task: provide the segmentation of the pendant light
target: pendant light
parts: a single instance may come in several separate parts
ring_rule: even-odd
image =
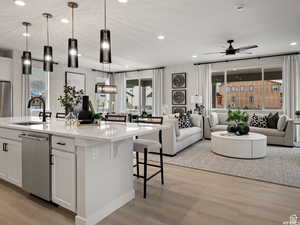
[[[78,44],[77,39],[74,38],[74,8],[78,8],[78,4],[75,2],[68,2],[68,8],[69,6],[72,10],[72,38],[69,38],[68,41],[68,67],[78,68]]]
[[[100,32],[100,63],[106,64],[110,64],[112,62],[111,55],[111,45],[110,30],[107,30],[106,23],[106,0],[104,0],[104,30],[103,28]]]
[[[31,24],[27,22],[23,22],[22,25],[25,26],[25,32],[24,34],[26,42],[26,47],[24,52],[23,50],[22,63],[22,73],[25,75],[30,75],[32,72],[32,64],[31,53],[28,49],[28,39],[29,35],[28,31],[28,27],[32,25]]]
[[[47,44],[48,45],[44,46],[44,59],[43,70],[47,72],[53,72],[53,55],[52,46],[49,45],[49,21],[47,21],[53,17],[51,14],[47,13],[43,13],[42,15],[46,18],[47,22]]]

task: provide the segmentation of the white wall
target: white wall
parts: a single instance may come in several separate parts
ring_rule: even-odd
[[[12,70],[13,60],[9,58],[0,57],[0,80],[11,81],[12,79]]]
[[[187,81],[186,92],[187,90],[187,110],[192,109],[191,99],[191,95],[192,96],[197,94],[197,88],[198,88],[196,80],[197,80],[198,70],[197,72],[197,67],[192,64],[182,64],[184,65],[180,65],[168,66],[165,68],[164,83],[165,100],[164,101],[168,108],[168,112],[171,113],[172,109],[172,73],[176,73],[185,72],[187,73],[186,77]]]

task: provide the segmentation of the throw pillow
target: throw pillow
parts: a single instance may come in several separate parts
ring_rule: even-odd
[[[267,128],[267,116],[261,115],[256,115],[255,113],[251,116],[250,121],[250,126],[255,127],[263,128]]]
[[[218,118],[218,114],[216,112],[212,112],[210,115],[209,122],[210,122],[210,126],[213,127],[219,124]]]
[[[270,113],[268,116],[267,121],[267,128],[276,129],[277,129],[278,119],[279,121],[279,116],[278,112],[274,114]]]
[[[281,115],[279,118],[277,126],[277,129],[280,131],[284,131],[286,127],[288,119],[288,116],[286,115]]]
[[[185,114],[182,114],[178,119],[178,124],[180,129],[192,127],[192,122],[190,116]]]

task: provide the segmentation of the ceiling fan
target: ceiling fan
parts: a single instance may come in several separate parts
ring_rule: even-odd
[[[226,42],[230,45],[229,46],[225,51],[217,52],[206,53],[206,55],[213,54],[218,54],[231,55],[235,55],[239,53],[246,54],[252,54],[251,52],[247,52],[247,50],[255,48],[259,47],[257,46],[259,45],[254,45],[246,46],[238,48],[234,48],[232,45],[234,41],[235,40],[229,40]]]

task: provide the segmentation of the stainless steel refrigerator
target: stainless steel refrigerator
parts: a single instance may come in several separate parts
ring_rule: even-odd
[[[0,117],[11,117],[12,115],[12,95],[11,82],[9,81],[0,81]]]

